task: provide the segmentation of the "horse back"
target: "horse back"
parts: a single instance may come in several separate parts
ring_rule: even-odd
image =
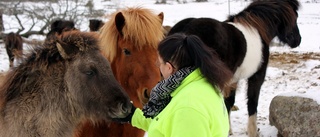
[[[192,34],[193,35],[197,35],[206,45],[215,50],[218,54],[222,61],[224,61],[229,68],[235,73],[237,67],[241,65],[245,56],[246,50],[246,41],[242,32],[233,26],[225,22],[221,22],[217,20],[210,18],[188,18],[179,22],[174,26],[172,28],[168,35],[175,33],[185,33],[188,35]]]

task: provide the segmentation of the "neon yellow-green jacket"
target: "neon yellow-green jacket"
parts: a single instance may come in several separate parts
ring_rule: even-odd
[[[197,69],[190,74],[184,79],[179,87],[171,94],[172,98],[171,102],[167,105],[165,109],[160,112],[154,119],[146,118],[143,116],[143,112],[139,109],[136,109],[132,118],[131,124],[135,127],[139,128],[146,131],[148,133],[148,137],[227,137],[229,132],[229,128],[228,113],[225,106],[223,97],[220,92],[217,93],[215,88],[211,86],[201,74],[199,69]]]

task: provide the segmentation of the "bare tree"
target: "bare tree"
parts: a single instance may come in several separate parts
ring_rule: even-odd
[[[3,33],[4,29],[3,20],[2,14],[3,15],[2,9],[0,9],[0,39],[3,39]],[[0,40],[0,42],[1,42],[1,41]]]
[[[11,20],[4,20],[4,24],[9,23],[7,30],[16,30],[16,34],[17,33],[24,37],[28,37],[32,35],[43,35],[47,32],[49,27],[52,22],[58,19],[71,20],[75,22],[77,27],[84,22],[88,22],[90,18],[97,18],[101,17],[106,13],[108,9],[95,9],[94,5],[91,0],[34,0],[37,2],[29,2],[24,2],[27,0],[11,0],[8,2],[0,2],[0,7],[5,7],[3,10],[5,15],[9,16]],[[11,23],[15,23],[15,25],[10,25]]]
[[[3,12],[1,8],[0,11],[0,32],[1,34],[4,30],[3,19],[2,14],[3,16]]]

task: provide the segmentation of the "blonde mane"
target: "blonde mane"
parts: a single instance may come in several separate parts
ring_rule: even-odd
[[[154,47],[152,48],[157,48],[159,41],[163,38],[162,23],[162,19],[151,11],[150,9],[146,9],[139,7],[133,7],[131,8],[126,8],[112,14],[110,17],[109,21],[105,23],[105,25],[101,28],[100,37],[100,42],[102,53],[106,56],[111,63],[117,55],[117,38],[121,38],[126,41],[131,41],[137,49],[141,50],[143,47],[148,45]],[[115,16],[121,12],[125,19],[125,24],[122,30],[122,34],[117,30],[115,22]]]

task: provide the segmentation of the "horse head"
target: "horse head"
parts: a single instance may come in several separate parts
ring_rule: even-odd
[[[101,29],[101,34],[100,36],[104,55],[109,59],[114,73],[117,79],[128,93],[131,99],[137,107],[142,107],[142,105],[148,101],[151,89],[156,85],[161,78],[159,69],[155,64],[157,57],[157,46],[159,42],[163,37],[162,27],[163,13],[161,13],[157,16],[153,14],[150,10],[141,8],[127,8],[129,9],[115,13],[109,21]]]
[[[112,72],[111,67],[108,61],[101,55],[97,42],[99,36],[94,33],[82,33],[78,31],[69,31],[63,33],[57,43],[57,47],[60,54],[65,60],[73,60],[67,62],[65,76],[64,76],[67,87],[69,90],[71,97],[75,97],[73,100],[78,103],[82,106],[88,106],[84,112],[89,115],[86,117],[93,117],[90,119],[102,119],[119,117],[123,117],[127,115],[130,110],[130,101],[127,95],[124,90],[116,80]],[[88,112],[99,112],[98,115]],[[107,113],[100,113],[105,112]]]
[[[279,37],[280,42],[284,43],[288,45],[292,48],[299,46],[301,41],[301,37],[297,23],[298,14],[297,9],[298,11],[300,5],[298,1],[294,0],[288,1],[256,1],[252,3],[242,11],[235,15],[230,16],[226,21],[230,21],[243,24],[244,25],[253,27],[258,30],[261,37],[264,42],[269,45],[271,41],[274,37]]]
[[[49,42],[44,46],[35,47],[34,51],[18,66],[11,69],[6,76],[4,81],[0,88],[0,136],[71,136],[80,123],[86,118],[94,123],[103,120],[110,122],[112,118],[122,118],[130,114],[132,106],[128,95],[120,85],[113,75],[111,67],[106,58],[101,54],[98,44],[98,36],[94,33],[88,33],[76,31],[64,32],[56,41]]]

